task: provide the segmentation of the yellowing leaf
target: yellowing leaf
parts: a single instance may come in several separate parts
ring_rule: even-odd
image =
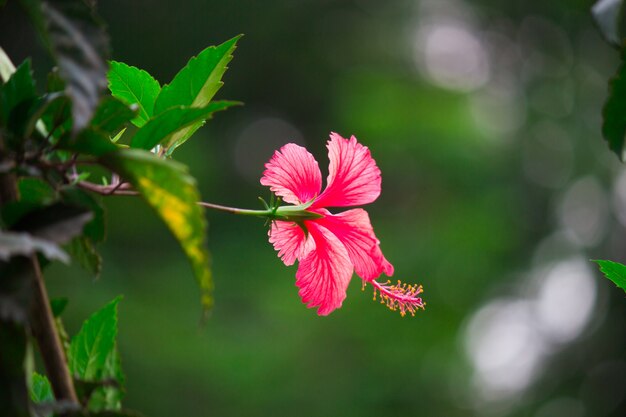
[[[185,166],[176,162],[159,158],[149,152],[137,149],[124,149],[106,155],[101,159],[104,164],[128,181],[136,188],[164,222],[179,242],[191,264],[202,293],[202,304],[205,309],[209,309],[213,303],[212,293],[213,287],[212,278],[209,266],[209,255],[205,245],[205,235],[206,223],[202,209],[197,204],[200,198],[193,178],[188,174]]]

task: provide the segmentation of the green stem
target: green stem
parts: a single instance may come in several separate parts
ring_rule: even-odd
[[[235,208],[204,202],[197,202],[200,206],[234,214],[266,218],[270,220],[290,221],[295,222],[301,222],[305,220],[312,220],[325,217],[321,214],[309,211],[306,209],[312,204],[308,203],[294,206],[286,206],[270,207],[264,210],[254,210]]]
[[[197,204],[203,207],[239,215],[259,217],[271,217],[273,213],[273,210],[254,210],[235,208],[220,205],[204,202],[198,202]]]

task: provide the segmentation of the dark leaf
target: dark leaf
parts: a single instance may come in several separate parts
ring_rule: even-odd
[[[64,297],[63,298],[59,298],[51,299],[50,302],[51,309],[53,313],[54,317],[60,317],[63,312],[65,309],[68,303],[68,299]]]
[[[7,131],[11,133],[10,140],[8,140],[9,147],[16,150],[22,151],[27,148],[26,141],[27,138],[25,134],[28,129],[29,121],[38,111],[44,105],[43,99],[38,97],[33,97],[16,105],[11,111],[8,117],[7,127]]]
[[[0,297],[0,321],[10,321],[22,324],[26,324],[31,306],[34,281],[35,277],[33,271],[31,259],[23,256],[13,257],[9,262],[0,261]],[[0,232],[0,242],[2,239],[2,232]]]
[[[80,236],[75,238],[68,244],[67,249],[73,259],[78,261],[81,266],[92,275],[95,279],[99,278],[102,268],[102,258],[98,253],[92,240],[84,236]]]
[[[95,198],[85,191],[72,187],[68,187],[61,190],[61,197],[66,203],[84,208],[90,210],[93,214],[93,219],[86,224],[83,230],[84,235],[96,243],[102,242],[104,240],[106,231],[106,222],[104,209],[101,204],[101,200]]]
[[[24,326],[13,321],[6,321],[0,318],[0,344],[1,348],[0,361],[0,416],[23,417],[30,417],[28,395],[24,363],[26,355],[27,345],[27,338]]]
[[[622,47],[625,36],[624,29],[625,18],[624,13],[623,0],[599,0],[594,5],[591,10],[595,21],[605,39],[611,44],[618,47]]]
[[[139,111],[137,117],[131,122],[139,127],[143,126],[153,115],[154,105],[155,101],[161,90],[159,83],[147,72],[121,62],[110,61],[110,69],[107,76],[110,90],[113,96],[129,105],[138,105]]]
[[[617,154],[620,160],[624,161],[624,143],[626,132],[626,63],[623,58],[617,73],[609,83],[609,95],[605,103],[603,110],[603,118],[602,131],[604,138],[608,141],[610,149]]]
[[[56,192],[46,183],[38,178],[30,177],[23,177],[18,180],[18,187],[20,199],[16,201],[12,201],[5,204],[0,208],[0,213],[4,225],[7,229],[11,227],[22,217],[28,213],[51,203],[56,199]]]
[[[0,45],[0,85],[4,84],[11,76],[16,70],[14,65],[2,47]]]
[[[21,177],[18,181],[18,188],[20,196],[20,200],[42,205],[50,203],[56,199],[56,193],[48,183],[36,177]]]
[[[8,126],[10,120],[14,117],[13,112],[17,110],[20,105],[23,113],[27,112],[30,106],[29,102],[36,98],[35,84],[32,75],[30,60],[25,60],[4,84],[0,84],[0,125]]]
[[[73,124],[72,115],[72,105],[68,97],[63,95],[59,99],[52,101],[46,108],[41,117],[42,122],[46,130],[54,141],[54,143],[61,138],[69,136],[71,132]]]
[[[78,153],[95,156],[101,156],[120,148],[112,142],[107,134],[89,127],[83,130],[75,137],[64,136],[60,141],[58,146],[62,149]]]
[[[209,256],[205,244],[205,234],[206,224],[203,212],[197,204],[199,196],[194,180],[188,173],[186,167],[173,161],[159,158],[150,152],[134,149],[125,149],[107,155],[101,159],[102,163],[131,183],[157,213],[177,239],[192,265],[193,270],[200,287],[202,295],[202,304],[205,309],[209,309],[213,303],[212,293],[213,287],[211,272],[209,268]]]
[[[65,263],[69,263],[69,256],[59,247],[53,242],[44,239],[38,238],[26,233],[0,231],[0,261],[7,261],[11,258],[17,256],[30,256],[38,252],[42,253],[47,258],[53,260],[59,260]]]
[[[61,93],[50,93],[43,96],[32,101],[25,115],[25,123],[21,124],[12,130],[23,137],[30,137],[39,123],[39,131],[44,135],[48,133],[44,122],[40,120],[47,111],[51,110],[55,113],[63,104],[68,99]]]
[[[84,1],[70,0],[42,1],[42,13],[45,21],[51,47],[59,66],[60,75],[66,82],[66,91],[72,102],[73,126],[75,132],[82,130],[88,123],[94,113],[102,93],[106,87],[106,74],[107,70],[106,61],[109,51],[108,38],[101,24],[95,17],[91,8]]]
[[[200,108],[184,107],[177,107],[171,108],[150,120],[141,128],[136,133],[131,142],[131,147],[149,150],[158,144],[160,144],[166,149],[185,141],[188,137],[181,136],[181,134],[191,134],[201,126],[205,120],[211,117],[213,113],[226,109],[231,106],[240,104],[236,102],[224,101],[218,101],[211,103],[205,107]],[[197,126],[193,129],[188,128],[193,126]]]
[[[75,206],[62,203],[54,203],[54,204],[29,212],[13,225],[12,229],[16,231],[26,232],[35,237],[59,244],[63,244],[69,242],[74,237],[82,234],[83,228],[93,217],[93,213],[85,208]]]
[[[64,91],[66,85],[64,81],[60,76],[58,67],[54,67],[48,74],[46,84],[46,90],[48,93]]]

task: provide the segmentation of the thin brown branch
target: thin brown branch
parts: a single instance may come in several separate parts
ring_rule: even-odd
[[[85,181],[78,181],[77,186],[81,188],[98,194],[105,195],[135,196],[140,194],[136,191],[132,190],[132,186],[128,183],[121,182],[117,184],[111,185],[101,185]]]
[[[46,369],[46,373],[51,383],[55,396],[56,400],[65,400],[77,404],[78,402],[72,378],[69,372],[67,361],[56,326],[38,260],[34,255],[31,260],[33,271],[35,275],[35,279],[33,291],[34,299],[31,311],[30,323],[33,334],[38,343],[39,349]]]

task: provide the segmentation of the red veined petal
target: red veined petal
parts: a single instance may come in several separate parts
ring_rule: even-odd
[[[340,207],[361,205],[370,203],[377,199],[381,191],[381,173],[367,147],[360,144],[354,136],[348,140],[335,133],[331,133],[327,146],[329,153],[329,174],[326,188],[315,202],[312,207]]]
[[[353,267],[346,249],[336,236],[324,227],[309,221],[305,221],[306,227],[315,243],[315,248],[308,253],[299,263],[299,267],[296,276],[296,284],[299,288],[299,294],[303,301],[309,308],[318,307],[317,315],[327,315],[341,306],[346,296],[346,291],[353,272]]]
[[[307,202],[318,195],[321,189],[321,173],[317,162],[311,154],[304,148],[293,143],[289,143],[276,152],[265,166],[266,168],[260,181],[262,185],[269,186],[271,190],[285,201],[292,204],[299,204]]]
[[[296,260],[301,258],[312,249],[314,242],[306,236],[304,230],[299,226],[293,222],[277,221],[273,221],[269,233],[270,242],[278,252],[278,255],[287,266],[292,265]]]
[[[376,237],[367,212],[362,209],[353,209],[334,215],[325,210],[319,210],[326,216],[320,219],[316,219],[314,222],[325,227],[333,233],[341,242],[346,248],[356,273],[364,280],[370,281],[376,278],[384,272],[388,276],[393,275],[394,269],[392,265],[387,261],[380,250],[379,241]]]

